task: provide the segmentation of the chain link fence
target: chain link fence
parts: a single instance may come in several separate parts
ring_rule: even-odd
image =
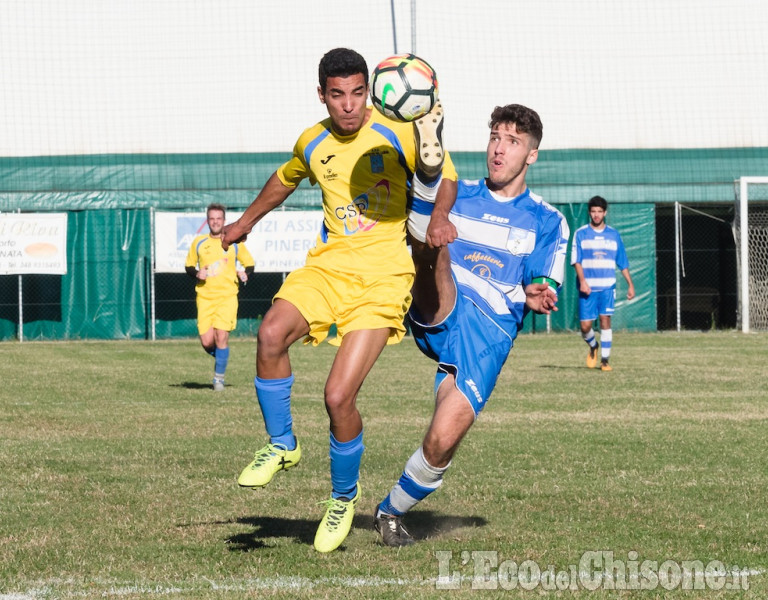
[[[0,339],[145,339],[196,336],[195,281],[184,273],[153,273],[148,232],[135,233],[150,225],[144,211],[136,211],[132,217],[120,216],[117,225],[112,219],[88,220],[73,215],[67,275],[0,275]],[[738,326],[739,277],[733,227],[735,204],[716,204],[658,204],[655,210],[655,238],[647,241],[656,248],[656,295],[657,329],[662,330],[688,329],[693,330],[732,329]],[[233,335],[248,336],[255,334],[287,272],[257,272],[240,288],[238,326]],[[751,217],[764,224],[749,235],[767,237],[759,246],[768,247],[768,211],[765,206]],[[758,256],[754,259],[764,267],[768,261]]]

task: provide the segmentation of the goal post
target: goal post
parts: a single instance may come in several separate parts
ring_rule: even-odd
[[[736,244],[739,275],[739,317],[742,331],[746,333],[753,329],[768,330],[768,176],[745,176],[737,180],[735,214],[733,226]]]

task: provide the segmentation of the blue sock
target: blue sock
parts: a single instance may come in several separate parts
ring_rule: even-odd
[[[215,359],[215,367],[214,371],[216,376],[223,377],[226,371],[227,366],[229,357],[230,351],[229,347],[225,348],[216,348],[213,355]]]
[[[295,449],[296,443],[292,428],[292,419],[290,408],[291,387],[294,381],[293,374],[289,377],[280,379],[262,379],[256,376],[254,383],[266,428],[271,443],[284,445],[289,451]]]
[[[364,450],[363,439],[363,431],[359,435],[350,441],[344,442],[337,441],[331,432],[330,437],[330,452],[329,450],[332,490],[332,498],[344,497],[350,499],[355,497],[362,455]]]

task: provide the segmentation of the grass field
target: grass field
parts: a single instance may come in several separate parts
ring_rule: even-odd
[[[573,588],[559,595],[592,598],[638,595],[645,597],[767,598],[768,589],[768,334],[713,333],[616,334],[611,374],[583,368],[586,347],[577,335],[524,335],[518,341],[490,403],[460,449],[441,489],[407,517],[419,544],[399,550],[379,546],[371,521],[372,510],[399,476],[404,462],[418,445],[431,413],[433,364],[419,354],[411,340],[387,349],[362,390],[359,406],[364,418],[366,451],[361,472],[362,496],[353,530],[342,549],[326,556],[310,547],[329,492],[327,421],[321,391],[335,349],[296,347],[291,353],[297,380],[292,411],[304,453],[302,463],[259,491],[238,489],[235,477],[266,439],[252,384],[255,342],[234,341],[225,393],[210,391],[211,362],[195,341],[141,342],[2,343],[0,419],[0,599],[77,598],[424,598],[533,597],[559,585]],[[683,591],[685,567],[689,563],[738,569],[722,577],[698,578],[705,590]],[[644,584],[650,591],[621,593],[608,589],[624,571],[629,586]],[[559,580],[546,577],[550,564]]]

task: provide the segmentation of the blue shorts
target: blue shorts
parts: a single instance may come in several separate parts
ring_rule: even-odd
[[[409,314],[413,334],[417,345],[423,353],[439,363],[435,379],[435,393],[449,372],[454,375],[457,388],[468,400],[476,416],[480,413],[491,395],[498,377],[512,347],[517,333],[517,324],[511,314],[506,324],[506,317],[498,317],[502,325],[482,313],[475,304],[461,294],[457,294],[456,305],[443,322],[432,326],[420,324],[416,307],[412,306]]]
[[[615,296],[616,291],[615,288],[600,290],[593,290],[588,296],[579,291],[579,317],[580,321],[592,321],[598,318],[598,316],[610,316],[614,314]]]

